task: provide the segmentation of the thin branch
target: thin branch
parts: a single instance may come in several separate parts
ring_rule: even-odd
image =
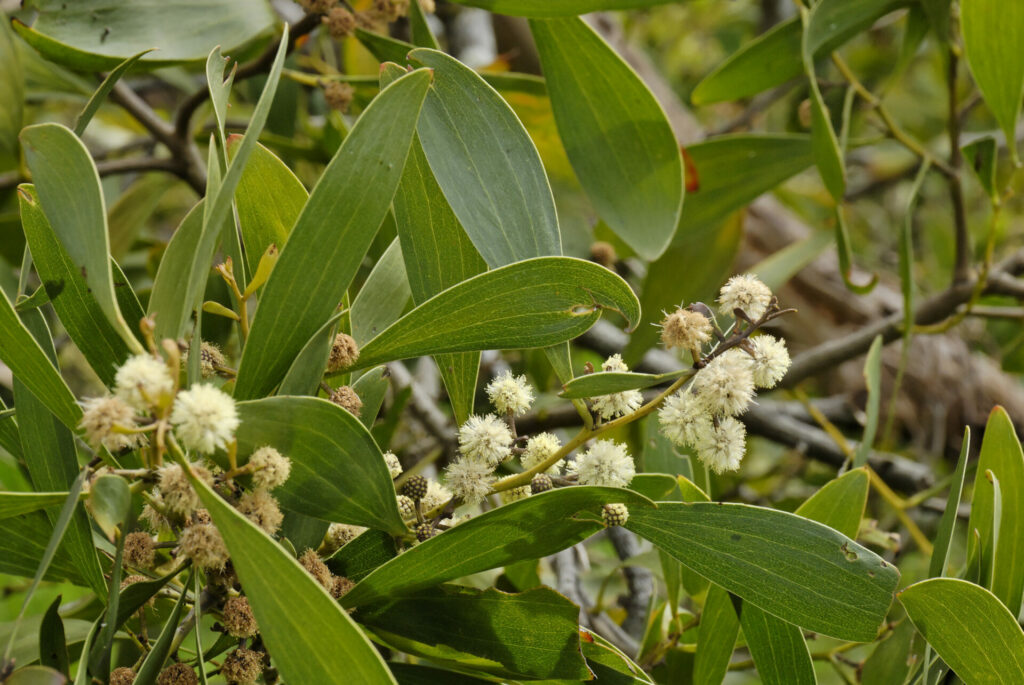
[[[96,166],[100,177],[139,172],[161,171],[178,175],[181,166],[172,159],[167,158],[137,157],[112,160],[108,160],[97,162]],[[0,190],[6,190],[31,181],[16,171],[0,175]]]
[[[951,48],[948,53],[947,87],[948,91],[948,131],[950,148],[949,165],[956,173],[947,176],[954,219],[955,257],[953,276],[953,283],[960,283],[969,280],[971,268],[971,247],[960,171],[962,167],[963,159],[960,147],[961,120],[958,109],[957,90],[958,58]]]

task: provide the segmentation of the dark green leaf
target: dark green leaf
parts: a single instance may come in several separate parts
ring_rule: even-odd
[[[954,532],[963,487],[970,447],[970,428],[966,426],[959,458],[950,485],[950,490],[945,508],[935,536],[934,545],[929,567],[929,577],[938,577],[946,575],[946,568],[949,558],[949,553]]]
[[[335,553],[328,561],[328,565],[334,573],[354,581],[359,581],[379,566],[394,558],[397,554],[395,539],[389,534],[383,531],[367,530],[348,543]]]
[[[39,665],[37,666],[29,666],[15,670],[5,681],[5,685],[64,685],[68,681],[63,674],[56,670],[46,666]]]
[[[70,663],[67,648],[64,624],[58,612],[62,601],[62,596],[58,595],[47,609],[40,624],[39,635],[39,659],[41,665],[52,668],[66,676],[69,674]]]
[[[480,679],[459,673],[421,665],[393,662],[389,662],[388,666],[400,685],[487,685],[493,681]]]
[[[163,668],[169,654],[188,593],[183,590],[169,615],[157,639],[153,644],[138,670],[133,685],[153,685],[157,680],[158,675]],[[188,588],[192,579],[191,573],[182,588]]]
[[[863,372],[868,393],[865,426],[862,440],[853,456],[853,467],[860,467],[866,464],[874,445],[875,436],[877,431],[882,389],[881,384],[881,355],[883,343],[881,335],[875,337],[868,351]]]
[[[591,262],[565,257],[543,257],[523,261],[487,272],[456,285],[418,306],[372,340],[362,349],[355,368],[364,368],[388,361],[441,352],[455,352],[489,349],[515,349],[544,347],[572,339],[590,328],[606,308],[620,312],[633,328],[640,315],[639,304],[628,284],[615,274]]]
[[[347,310],[343,308],[328,319],[324,324],[307,342],[292,362],[278,390],[279,395],[317,395],[319,386],[325,372],[329,356],[339,325],[347,316]]]
[[[274,491],[284,508],[321,519],[377,528],[401,535],[406,529],[397,508],[394,488],[380,450],[367,430],[356,417],[326,400],[309,397],[275,397],[238,404],[242,424],[237,435],[240,453],[247,454],[264,445],[271,445],[292,460],[291,474],[286,484]]]
[[[368,429],[372,426],[383,403],[389,385],[386,367],[380,366],[367,371],[358,378],[352,385],[363,404],[360,412],[359,419]]]
[[[411,41],[418,46],[435,49],[440,49],[440,46],[430,29],[429,24],[422,6],[417,2],[412,2],[409,6],[409,18]]]
[[[9,155],[12,159],[16,157],[18,150],[18,135],[23,125],[23,113],[25,101],[25,75],[19,56],[15,36],[6,18],[0,27],[0,63],[5,65],[0,75],[0,128],[0,154]]]
[[[33,512],[0,520],[0,573],[32,578],[45,554],[47,543],[55,529],[44,512]],[[75,559],[65,549],[59,548],[44,576],[46,580],[66,580],[79,585],[87,584]]]
[[[424,589],[405,597],[361,608],[358,613],[359,622],[373,630],[385,643],[440,664],[470,669],[508,678],[546,678],[585,679],[590,675],[580,651],[579,609],[571,602],[546,586],[518,594],[507,594],[492,588],[483,590],[452,585],[443,585],[436,588]]]
[[[769,685],[812,685],[817,682],[807,645],[799,628],[772,615],[745,601],[741,607],[740,621],[747,644],[762,683]]]
[[[129,252],[140,233],[157,208],[167,191],[178,182],[177,177],[162,173],[143,174],[126,188],[107,213],[111,254],[116,259],[121,259]],[[133,318],[119,297],[123,315],[129,323],[137,323],[137,318]],[[119,285],[119,272],[114,270],[115,295],[119,295],[122,289]]]
[[[360,291],[352,303],[350,314],[352,336],[358,345],[363,345],[400,318],[408,303],[411,295],[406,275],[401,248],[397,237],[377,261]]]
[[[647,261],[655,259],[667,248],[677,227],[683,202],[683,172],[677,140],[658,102],[633,70],[579,16],[561,19],[531,21],[530,26],[539,52],[543,71],[549,90],[552,110],[569,159],[580,182],[600,216],[617,235]]]
[[[823,634],[852,641],[872,641],[889,608],[900,575],[895,568],[870,551],[828,527],[785,512],[739,504],[665,502],[656,509],[632,510],[626,526],[679,559],[683,564],[735,594],[782,619]]]
[[[713,583],[709,588],[701,615],[694,669],[694,683],[721,683],[727,672],[728,666],[740,630],[740,622],[728,591]]]
[[[68,492],[0,492],[0,520],[60,505],[66,500]]]
[[[965,683],[1024,683],[1024,633],[1016,620],[996,596],[983,588],[959,579],[945,578],[934,578],[911,585],[899,593],[898,597],[914,625],[938,654]]]
[[[870,486],[868,474],[864,468],[856,468],[829,482],[803,503],[795,512],[799,516],[824,524],[852,539],[856,539],[864,511]]]
[[[599,372],[578,377],[565,384],[559,396],[566,398],[589,398],[632,389],[642,389],[673,381],[693,370],[684,369],[683,370],[661,374],[650,374],[623,372]]]
[[[243,400],[265,395],[281,381],[293,359],[338,306],[388,210],[402,171],[419,111],[431,79],[430,71],[420,70],[406,75],[383,90],[365,110],[313,190],[266,285],[241,359],[235,394]],[[370,170],[365,174],[350,174],[353,168]],[[312,274],[322,274],[314,281]]]
[[[133,65],[147,53],[151,52],[156,48],[149,48],[137,53],[123,61],[110,71],[76,118],[73,131],[77,136],[81,137],[92,118],[119,79],[130,70]]]
[[[997,142],[993,136],[984,136],[962,147],[962,151],[965,159],[970,167],[975,173],[980,183],[990,199],[994,201],[998,200],[999,190],[996,184],[996,176],[998,156],[997,151]]]
[[[843,153],[831,121],[830,114],[822,96],[815,71],[813,32],[811,13],[802,9],[805,29],[801,46],[801,52],[805,70],[808,80],[812,135],[812,147],[814,158],[824,184],[836,203],[842,202],[845,193],[846,181]],[[842,3],[849,7],[851,3]],[[834,7],[838,2],[831,2]]]
[[[341,601],[346,606],[357,606],[392,597],[399,592],[410,592],[481,571],[507,565],[516,561],[543,557],[575,544],[603,527],[596,520],[574,517],[582,511],[597,512],[604,503],[619,502],[629,505],[632,516],[643,507],[652,504],[640,495],[627,490],[586,486],[554,490],[501,506],[457,525],[420,544],[381,566],[358,583]]]

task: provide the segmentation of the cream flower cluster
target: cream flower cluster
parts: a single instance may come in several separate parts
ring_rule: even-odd
[[[639,390],[632,389],[592,398],[592,408],[602,419],[607,420],[633,413],[643,404],[643,396]],[[606,372],[628,372],[628,367],[624,362],[620,354],[614,354],[606,359],[602,366],[602,370]]]
[[[525,376],[514,376],[509,370],[494,378],[486,387],[488,398],[500,414],[510,414],[514,416],[521,416],[528,411],[534,399],[534,393]]]

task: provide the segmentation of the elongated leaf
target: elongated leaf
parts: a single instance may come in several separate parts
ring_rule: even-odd
[[[273,152],[258,144],[252,152],[235,193],[242,238],[250,270],[255,274],[260,258],[271,244],[276,244],[279,250],[283,248],[292,229],[308,198],[308,194],[299,179]],[[229,154],[233,156],[242,141],[238,136],[230,136],[227,141]]]
[[[377,262],[352,304],[350,316],[352,335],[358,345],[364,344],[399,319],[409,301],[411,295],[399,242],[396,238]]]
[[[882,388],[881,383],[881,354],[883,343],[881,336],[876,336],[872,343],[865,360],[864,375],[868,395],[866,411],[866,422],[862,440],[853,458],[853,464],[856,468],[865,465],[873,447],[878,425]]]
[[[220,184],[213,163],[209,164],[208,191],[200,213],[189,226],[189,216],[196,213],[194,209],[185,219],[169,245],[156,276],[148,309],[149,314],[156,314],[156,337],[178,339],[184,332],[191,312],[197,308],[206,284],[218,240],[225,230],[225,223],[230,220],[233,197],[247,162],[268,117],[288,47],[288,31],[286,27],[262,93],[253,112],[246,132]],[[210,161],[217,159],[214,149],[210,151]],[[189,229],[188,233],[180,234],[187,224]]]
[[[727,672],[728,666],[739,632],[740,622],[728,592],[717,585],[712,584],[708,591],[701,617],[693,674],[694,682],[700,685],[706,684],[721,683]]]
[[[181,615],[185,601],[188,596],[188,592],[182,591],[157,639],[143,661],[132,685],[151,685],[157,682],[157,678],[165,663],[171,648]],[[192,579],[191,573],[182,588],[188,588]]]
[[[914,584],[901,591],[898,596],[912,622],[938,654],[965,683],[1024,683],[1024,632],[1011,614],[996,596],[983,588],[959,579],[945,578],[934,578]]]
[[[421,656],[442,664],[446,663],[509,678],[549,678],[584,679],[590,676],[580,650],[579,609],[565,597],[546,587],[538,588],[518,594],[507,594],[492,588],[484,590],[445,584],[437,588],[425,589],[405,597],[359,609],[359,622],[369,627],[384,641],[406,652]]]
[[[81,137],[92,118],[119,79],[131,69],[137,61],[155,48],[150,48],[137,53],[118,64],[104,79],[96,91],[76,118],[73,131],[75,135]]]
[[[802,27],[798,17],[780,24],[756,39],[747,43],[697,85],[692,96],[694,103],[703,104],[747,97],[772,88],[800,75],[802,71],[800,63]],[[840,46],[853,36],[867,28],[883,15],[909,3],[909,0],[860,0],[854,3],[843,0],[822,0],[812,9],[808,31],[808,43],[812,56],[816,59]]]
[[[675,233],[683,201],[683,171],[676,138],[660,105],[634,71],[579,17],[531,21],[530,25],[538,49],[556,123],[567,154],[581,184],[600,216],[639,255],[651,261],[663,252]]]
[[[766,685],[812,685],[817,682],[807,645],[799,628],[765,612],[753,604],[744,603],[741,610],[740,621],[747,644],[761,680]]]
[[[366,109],[313,190],[265,287],[241,361],[235,393],[242,400],[267,394],[281,381],[292,360],[338,305],[382,222],[400,179],[419,111],[432,77],[428,70],[418,70],[390,84]],[[351,169],[365,169],[367,173],[353,174]]]
[[[929,577],[939,577],[945,575],[949,557],[949,552],[954,532],[963,487],[970,447],[970,428],[966,427],[962,447],[952,479],[946,505],[935,536],[934,545],[929,567]]]
[[[32,578],[38,569],[45,554],[47,543],[55,529],[44,512],[38,511],[0,519],[0,572],[17,576]],[[42,578],[46,580],[58,581],[65,580],[78,585],[87,585],[77,562],[64,547],[60,547]]]
[[[563,0],[553,3],[542,0],[456,0],[459,4],[486,9],[499,14],[527,16],[532,17],[570,16],[605,10],[619,10],[649,7],[665,4],[674,0]]]
[[[804,18],[804,29],[801,53],[808,80],[810,99],[812,138],[812,148],[816,164],[824,184],[836,203],[841,202],[845,193],[846,182],[843,152],[831,120],[828,108],[825,103],[818,84],[814,63],[810,12],[805,10],[801,12]]]
[[[362,424],[368,428],[371,428],[383,403],[389,384],[386,374],[387,370],[385,366],[380,366],[369,370],[360,376],[352,385],[363,403],[359,418]]]
[[[658,509],[632,510],[626,526],[679,559],[683,564],[731,592],[788,622],[837,638],[855,641],[872,641],[890,605],[900,575],[895,568],[870,551],[828,527],[785,512],[739,504],[705,503],[660,503]]]
[[[441,352],[456,352],[489,349],[514,349],[542,347],[570,340],[590,328],[606,308],[620,312],[632,328],[640,317],[639,304],[628,285],[620,277],[593,263],[566,257],[543,257],[523,261],[487,272],[450,288],[417,307],[368,343],[362,350],[354,368],[363,368],[388,361]]]
[[[389,662],[389,667],[400,685],[437,685],[441,683],[448,685],[487,685],[493,681],[485,680],[456,672],[422,665],[396,662]]]
[[[293,557],[251,522],[222,500],[203,482],[193,478],[193,484],[225,541],[235,568],[260,628],[261,635],[284,679],[296,683],[326,683],[335,681],[340,673],[353,682],[368,683],[395,683],[380,656],[344,610],[298,563]]]
[[[357,584],[341,601],[346,607],[357,606],[392,597],[401,592],[410,592],[487,569],[501,567],[520,560],[540,558],[570,546],[601,529],[602,525],[594,520],[574,517],[582,511],[597,512],[604,503],[621,502],[630,507],[630,512],[652,504],[640,495],[627,490],[587,486],[579,486],[550,491],[505,505],[464,522],[431,538],[376,569]]]
[[[103,532],[113,541],[118,530],[122,530],[129,515],[131,504],[131,491],[127,481],[119,475],[105,474],[96,479],[91,486],[87,501],[92,517]]]
[[[109,0],[80,0],[71,4],[56,0],[33,0],[32,6],[40,12],[31,29],[20,22],[14,26],[25,40],[47,58],[79,71],[94,71],[112,69],[127,57],[147,49],[160,48],[142,58],[142,64],[154,67],[186,61],[203,60],[214,46],[236,47],[267,31],[274,24],[274,14],[266,0],[215,0],[204,4],[202,12],[195,12],[195,6],[186,0],[171,0],[167,2],[123,4]]]
[[[994,545],[994,485],[983,476],[989,469],[998,480],[1004,493],[1019,493],[1024,491],[1024,454],[1010,418],[1002,407],[995,407],[989,417],[981,446],[968,531],[979,530],[981,543],[980,557],[982,564],[981,578],[992,577],[992,592],[1015,614],[1019,611],[1024,591],[1024,547],[1016,542],[1024,538],[1024,500],[1017,495],[1003,497],[999,531],[1000,539],[1015,542],[1000,545],[994,568],[986,561],[992,557]],[[976,548],[973,539],[968,538],[968,555]]]
[[[411,40],[418,46],[436,49],[440,49],[440,46],[430,29],[423,7],[418,2],[409,4],[409,17]]]
[[[69,674],[70,665],[63,622],[58,612],[62,601],[62,596],[58,595],[47,609],[40,624],[39,637],[40,664],[52,668],[66,676]]]
[[[34,189],[31,185],[23,185],[18,187],[23,229],[31,251],[35,268],[42,281],[44,289],[69,335],[100,379],[107,386],[113,385],[115,371],[132,352],[118,331],[106,316],[91,287],[62,245],[43,212]]]
[[[833,242],[834,236],[826,231],[817,231],[808,237],[792,244],[772,254],[748,270],[757,276],[774,291],[778,290],[794,276],[815,259]]]
[[[0,492],[0,519],[3,519],[36,511],[46,508],[58,506],[66,500],[68,492]]]
[[[65,677],[58,671],[49,667],[40,665],[35,665],[16,669],[5,681],[5,685],[64,685],[67,681]]]
[[[650,374],[623,372],[599,372],[578,377],[565,384],[559,396],[566,398],[588,398],[633,389],[641,389],[651,387],[675,380],[692,371],[685,369],[678,371],[661,374]]]
[[[319,390],[319,384],[322,380],[340,321],[347,317],[347,313],[343,310],[333,314],[310,339],[296,356],[288,370],[278,390],[280,395],[316,395]]]
[[[857,536],[867,500],[870,483],[868,475],[864,468],[856,468],[828,483],[809,498],[794,512],[798,515],[826,525],[852,539]]]
[[[426,100],[418,127],[419,138],[436,180],[470,239],[489,266],[496,267],[533,257],[561,254],[561,241],[551,189],[537,150],[522,124],[508,105],[478,74],[448,55],[434,50],[419,48],[408,54],[412,63],[435,69],[435,84]]]
[[[1000,190],[997,184],[997,165],[998,159],[997,140],[992,136],[986,136],[977,139],[961,148],[968,167],[972,169],[986,193],[993,202],[997,201]]]
[[[275,397],[238,404],[242,424],[237,435],[240,453],[248,453],[264,445],[271,445],[292,460],[292,471],[287,483],[274,491],[284,508],[318,518],[377,528],[401,535],[406,529],[397,508],[394,488],[380,450],[367,430],[355,416],[325,400],[308,397]]]
[[[394,537],[382,531],[370,530],[364,532],[338,550],[327,562],[330,569],[336,574],[354,581],[360,580],[378,567],[397,556],[396,542]]]
[[[1018,48],[1024,40],[1024,6],[1019,3],[1006,3],[995,0],[964,0],[961,9],[961,22],[965,52],[972,74],[986,102],[1006,136],[1013,160],[1017,161],[1016,125],[1024,92],[1024,61]]]
[[[15,37],[8,22],[4,21],[0,31],[0,62],[6,66],[0,75],[0,127],[0,154],[9,155],[12,159],[16,157],[18,150],[18,134],[22,128],[25,100],[25,74],[19,55]]]
[[[178,182],[176,178],[168,174],[151,173],[143,175],[133,182],[118,198],[109,211],[108,220],[111,254],[116,260],[127,254],[168,190]],[[134,323],[131,313],[127,311],[119,298],[123,315],[128,322]],[[119,294],[118,273],[114,271],[115,294]]]

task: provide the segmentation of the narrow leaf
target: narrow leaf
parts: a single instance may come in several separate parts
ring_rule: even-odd
[[[400,318],[411,296],[399,241],[397,237],[377,261],[352,304],[350,314],[352,336],[358,345],[363,345]]]
[[[963,487],[970,447],[970,428],[966,426],[959,458],[950,485],[950,490],[945,508],[935,536],[934,546],[929,567],[929,577],[940,577],[946,575],[946,568],[949,558],[949,553],[953,537]]]
[[[865,426],[862,440],[853,457],[853,466],[857,468],[865,465],[873,447],[878,425],[882,387],[881,386],[881,355],[883,344],[881,336],[876,336],[872,343],[865,360],[864,375],[868,395],[867,400]]]
[[[772,615],[749,603],[743,603],[739,622],[762,683],[769,685],[812,685],[817,682],[807,645],[799,628]]]
[[[0,520],[51,507],[56,507],[65,501],[68,496],[68,492],[0,492]]]
[[[188,593],[183,589],[189,587],[193,575],[190,573],[177,602],[167,618],[162,630],[143,661],[132,685],[152,685],[157,682],[157,678],[165,663],[170,651]]]
[[[95,113],[121,77],[129,71],[136,62],[155,48],[150,48],[137,53],[123,61],[110,71],[76,118],[73,131],[75,135],[81,137]]]
[[[693,675],[695,683],[721,683],[727,672],[728,666],[738,635],[740,627],[739,619],[728,592],[717,585],[712,584],[707,593],[700,621]]]
[[[578,377],[563,385],[563,390],[558,396],[565,398],[588,398],[633,389],[642,389],[673,381],[687,374],[692,373],[688,368],[683,370],[659,374],[651,374],[624,372],[598,372]]]

